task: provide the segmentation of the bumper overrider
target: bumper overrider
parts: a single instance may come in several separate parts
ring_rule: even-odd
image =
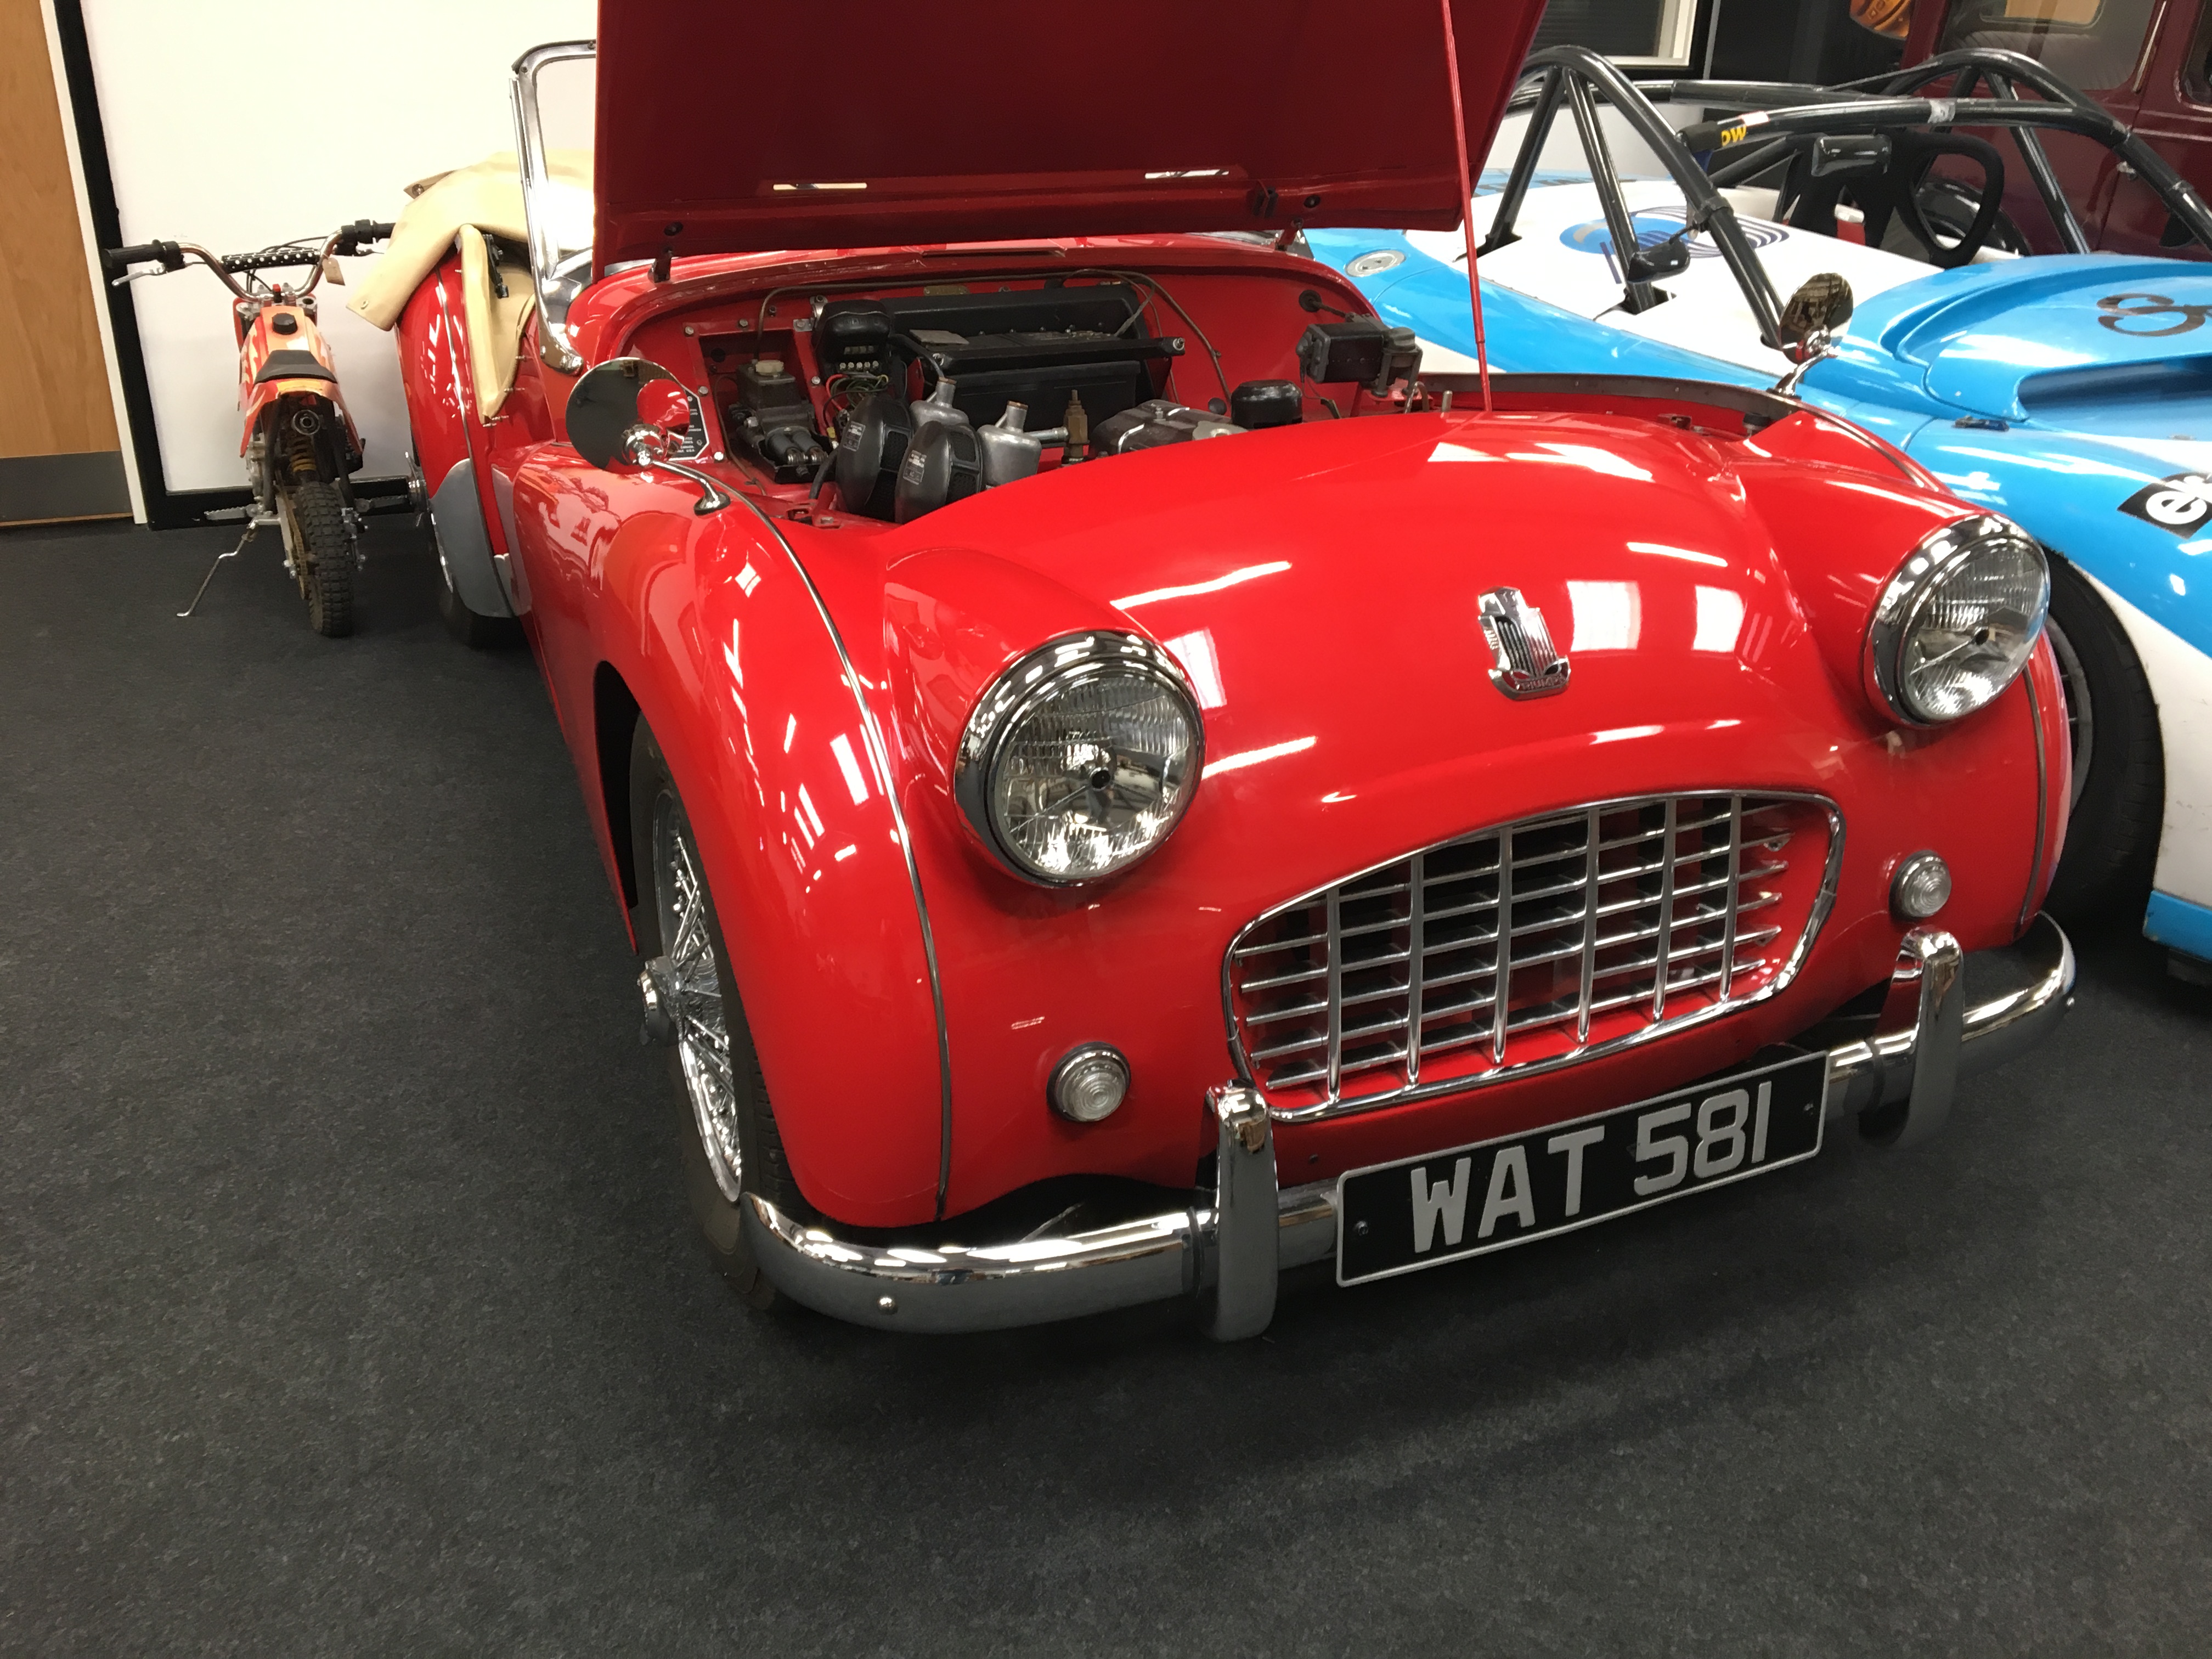
[[[823,1225],[794,1219],[757,1194],[747,1194],[743,1223],[759,1266],[778,1289],[798,1303],[850,1322],[914,1332],[950,1334],[1042,1323],[1155,1301],[1188,1299],[1205,1333],[1221,1340],[1255,1336],[1271,1322],[1281,1271],[1330,1259],[1338,1249],[1337,1182],[1279,1187],[1268,1109],[1255,1089],[1234,1083],[1211,1090],[1205,1103],[1217,1126],[1218,1185],[1182,1206],[1090,1231],[1002,1242],[889,1247],[842,1239]],[[2063,1016],[2075,977],[2075,957],[2063,930],[2045,915],[2012,946],[1967,954],[1948,931],[1916,927],[1903,940],[1889,1006],[1898,1012],[1869,1036],[1828,1048],[1824,1115],[1832,1122],[1878,1111],[1883,1145],[1916,1146],[1943,1127],[1960,1077],[1998,1066],[2045,1038]]]

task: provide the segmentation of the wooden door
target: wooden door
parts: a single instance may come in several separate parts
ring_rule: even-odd
[[[0,524],[130,515],[130,501],[62,125],[40,0],[0,0],[0,156],[7,159],[8,203],[0,217]]]

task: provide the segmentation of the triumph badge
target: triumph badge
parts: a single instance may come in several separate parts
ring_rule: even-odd
[[[1495,659],[1489,677],[1500,691],[1511,699],[1524,700],[1553,695],[1566,689],[1571,671],[1568,659],[1555,649],[1540,610],[1527,602],[1518,589],[1508,586],[1484,592],[1480,600],[1480,624]]]

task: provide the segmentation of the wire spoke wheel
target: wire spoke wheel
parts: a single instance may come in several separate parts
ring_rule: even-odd
[[[802,1221],[817,1215],[799,1188],[783,1146],[750,1019],[737,982],[724,922],[689,815],[656,739],[641,719],[631,743],[629,846],[635,851],[635,939],[644,963],[638,981],[647,1040],[662,1044],[673,1113],[681,1113],[684,1188],[704,1246],[718,1273],[750,1306],[763,1310],[777,1305],[780,1293],[757,1259],[748,1232],[757,1200]]]
[[[696,847],[672,799],[664,794],[656,804],[653,823],[653,866],[660,932],[677,988],[678,1053],[686,1090],[714,1183],[731,1203],[738,1202],[744,1170],[739,1123],[739,1103],[717,964],[708,922],[707,900]]]

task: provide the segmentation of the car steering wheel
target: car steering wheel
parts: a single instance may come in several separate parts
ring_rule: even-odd
[[[2005,189],[2004,161],[1996,149],[1985,141],[1962,134],[1915,134],[1895,135],[1892,164],[1881,182],[1906,230],[1923,246],[1928,262],[1945,270],[1969,264],[1989,242],[2002,218]],[[1954,242],[1946,246],[1928,222],[1923,198],[1936,162],[1946,156],[1958,156],[1979,165],[1984,178],[1972,220]],[[1948,173],[1945,177],[1964,197],[1973,198],[1972,187]],[[1869,213],[1869,241],[1877,241]]]

